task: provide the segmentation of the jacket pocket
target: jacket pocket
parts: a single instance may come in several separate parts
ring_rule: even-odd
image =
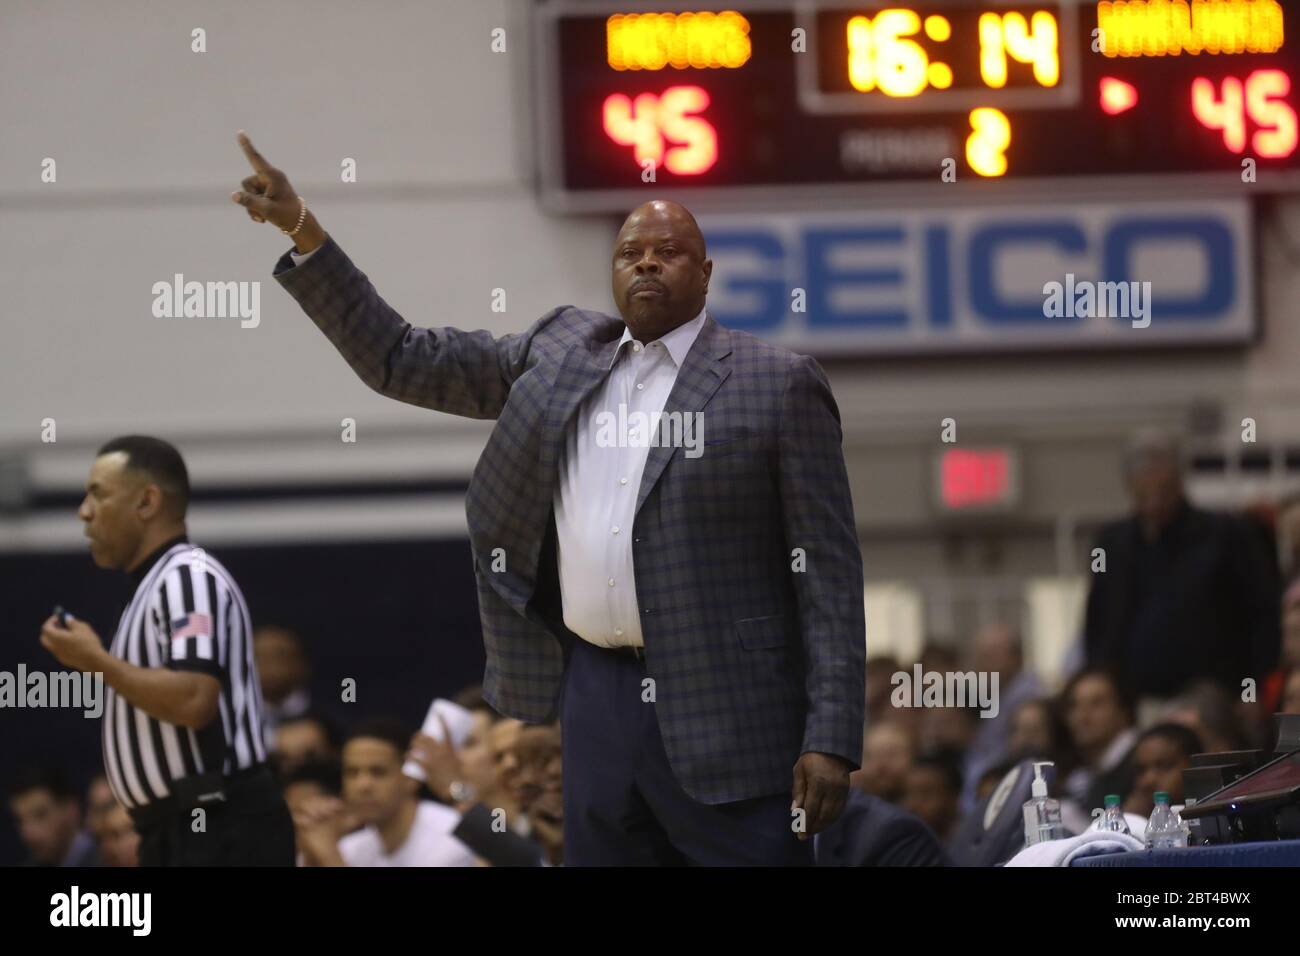
[[[770,616],[737,620],[734,626],[741,645],[747,650],[785,647],[787,643],[787,617],[783,613]]]

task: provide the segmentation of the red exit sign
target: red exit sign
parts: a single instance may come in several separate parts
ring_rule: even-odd
[[[974,512],[990,510],[1005,510],[1013,507],[1019,503],[1019,462],[1014,450],[1008,447],[986,447],[982,448],[950,448],[940,452],[937,458],[937,499],[942,509],[951,512]]]

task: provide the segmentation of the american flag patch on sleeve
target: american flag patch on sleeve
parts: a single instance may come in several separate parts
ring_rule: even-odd
[[[171,637],[173,641],[191,637],[210,636],[212,631],[211,619],[208,615],[199,613],[192,613],[171,622]]]

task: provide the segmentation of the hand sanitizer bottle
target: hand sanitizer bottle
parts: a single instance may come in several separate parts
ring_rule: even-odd
[[[1066,835],[1062,821],[1060,802],[1048,796],[1047,782],[1042,775],[1042,767],[1055,765],[1052,761],[1034,762],[1035,777],[1031,789],[1031,799],[1023,804],[1025,839],[1025,845],[1029,846],[1050,840],[1062,839]]]

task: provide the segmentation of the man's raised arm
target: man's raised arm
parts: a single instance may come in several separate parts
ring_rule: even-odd
[[[473,418],[490,419],[499,416],[514,381],[524,371],[533,334],[569,306],[562,306],[545,315],[527,331],[497,338],[486,331],[467,332],[452,328],[414,328],[382,299],[366,276],[321,227],[282,172],[268,163],[240,130],[238,140],[254,171],[231,196],[255,222],[270,222],[292,237],[298,253],[312,255],[295,267],[288,253],[277,263],[274,274],[367,385],[379,393],[412,404]]]

